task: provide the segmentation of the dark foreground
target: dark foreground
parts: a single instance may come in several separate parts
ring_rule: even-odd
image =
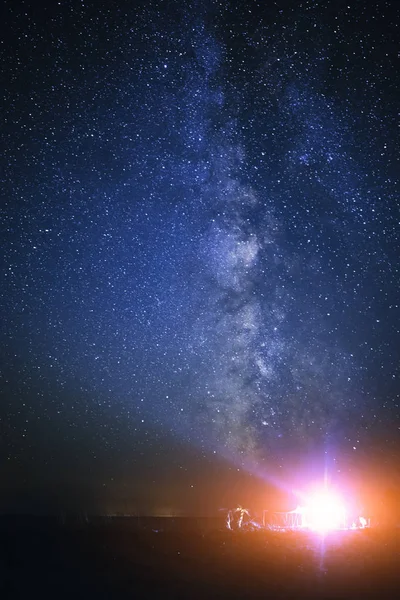
[[[307,534],[258,531],[234,533],[202,526],[197,522],[183,526],[171,521],[168,526],[154,528],[154,523],[143,524],[125,519],[98,520],[87,523],[60,523],[36,519],[29,520],[2,518],[0,522],[0,598],[5,600],[17,598],[64,599],[174,598],[241,598],[245,599],[258,598],[400,598],[400,529],[375,529],[331,534],[324,539]]]

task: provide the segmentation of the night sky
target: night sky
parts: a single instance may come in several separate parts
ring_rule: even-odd
[[[399,10],[397,2],[233,1],[19,1],[3,1],[1,157],[1,285],[0,508],[9,510],[186,511],[212,511],[236,501],[266,503],[270,489],[288,490],[320,477],[372,486],[400,479],[399,134]]]

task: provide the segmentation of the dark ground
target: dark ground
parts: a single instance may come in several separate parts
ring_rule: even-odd
[[[400,529],[374,529],[333,533],[322,539],[305,533],[256,531],[235,533],[216,528],[217,523],[184,519],[164,520],[100,519],[81,522],[3,517],[0,522],[0,600],[19,598],[61,599],[148,598],[208,598],[364,598],[400,598]]]

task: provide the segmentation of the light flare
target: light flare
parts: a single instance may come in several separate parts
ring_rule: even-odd
[[[308,500],[304,510],[306,523],[308,527],[316,531],[322,532],[345,528],[346,524],[346,511],[343,503],[339,496],[327,491],[323,491],[312,495]]]

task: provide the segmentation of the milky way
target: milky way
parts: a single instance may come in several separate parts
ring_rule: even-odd
[[[260,473],[313,449],[323,456],[366,452],[374,435],[390,461],[394,455],[399,418],[398,193],[395,164],[398,157],[395,52],[395,29],[390,4],[325,7],[309,2],[266,9],[262,4],[209,3],[208,8],[161,2],[139,7],[73,2],[23,10],[10,4],[7,8],[11,32],[2,59],[6,77],[2,169],[2,379],[1,417],[6,433],[3,442],[7,461],[37,461],[44,438],[58,432],[58,443],[73,456],[81,436],[89,456],[117,449],[122,435],[136,455],[164,454],[159,437],[167,434],[210,456],[221,456],[236,466]]]

